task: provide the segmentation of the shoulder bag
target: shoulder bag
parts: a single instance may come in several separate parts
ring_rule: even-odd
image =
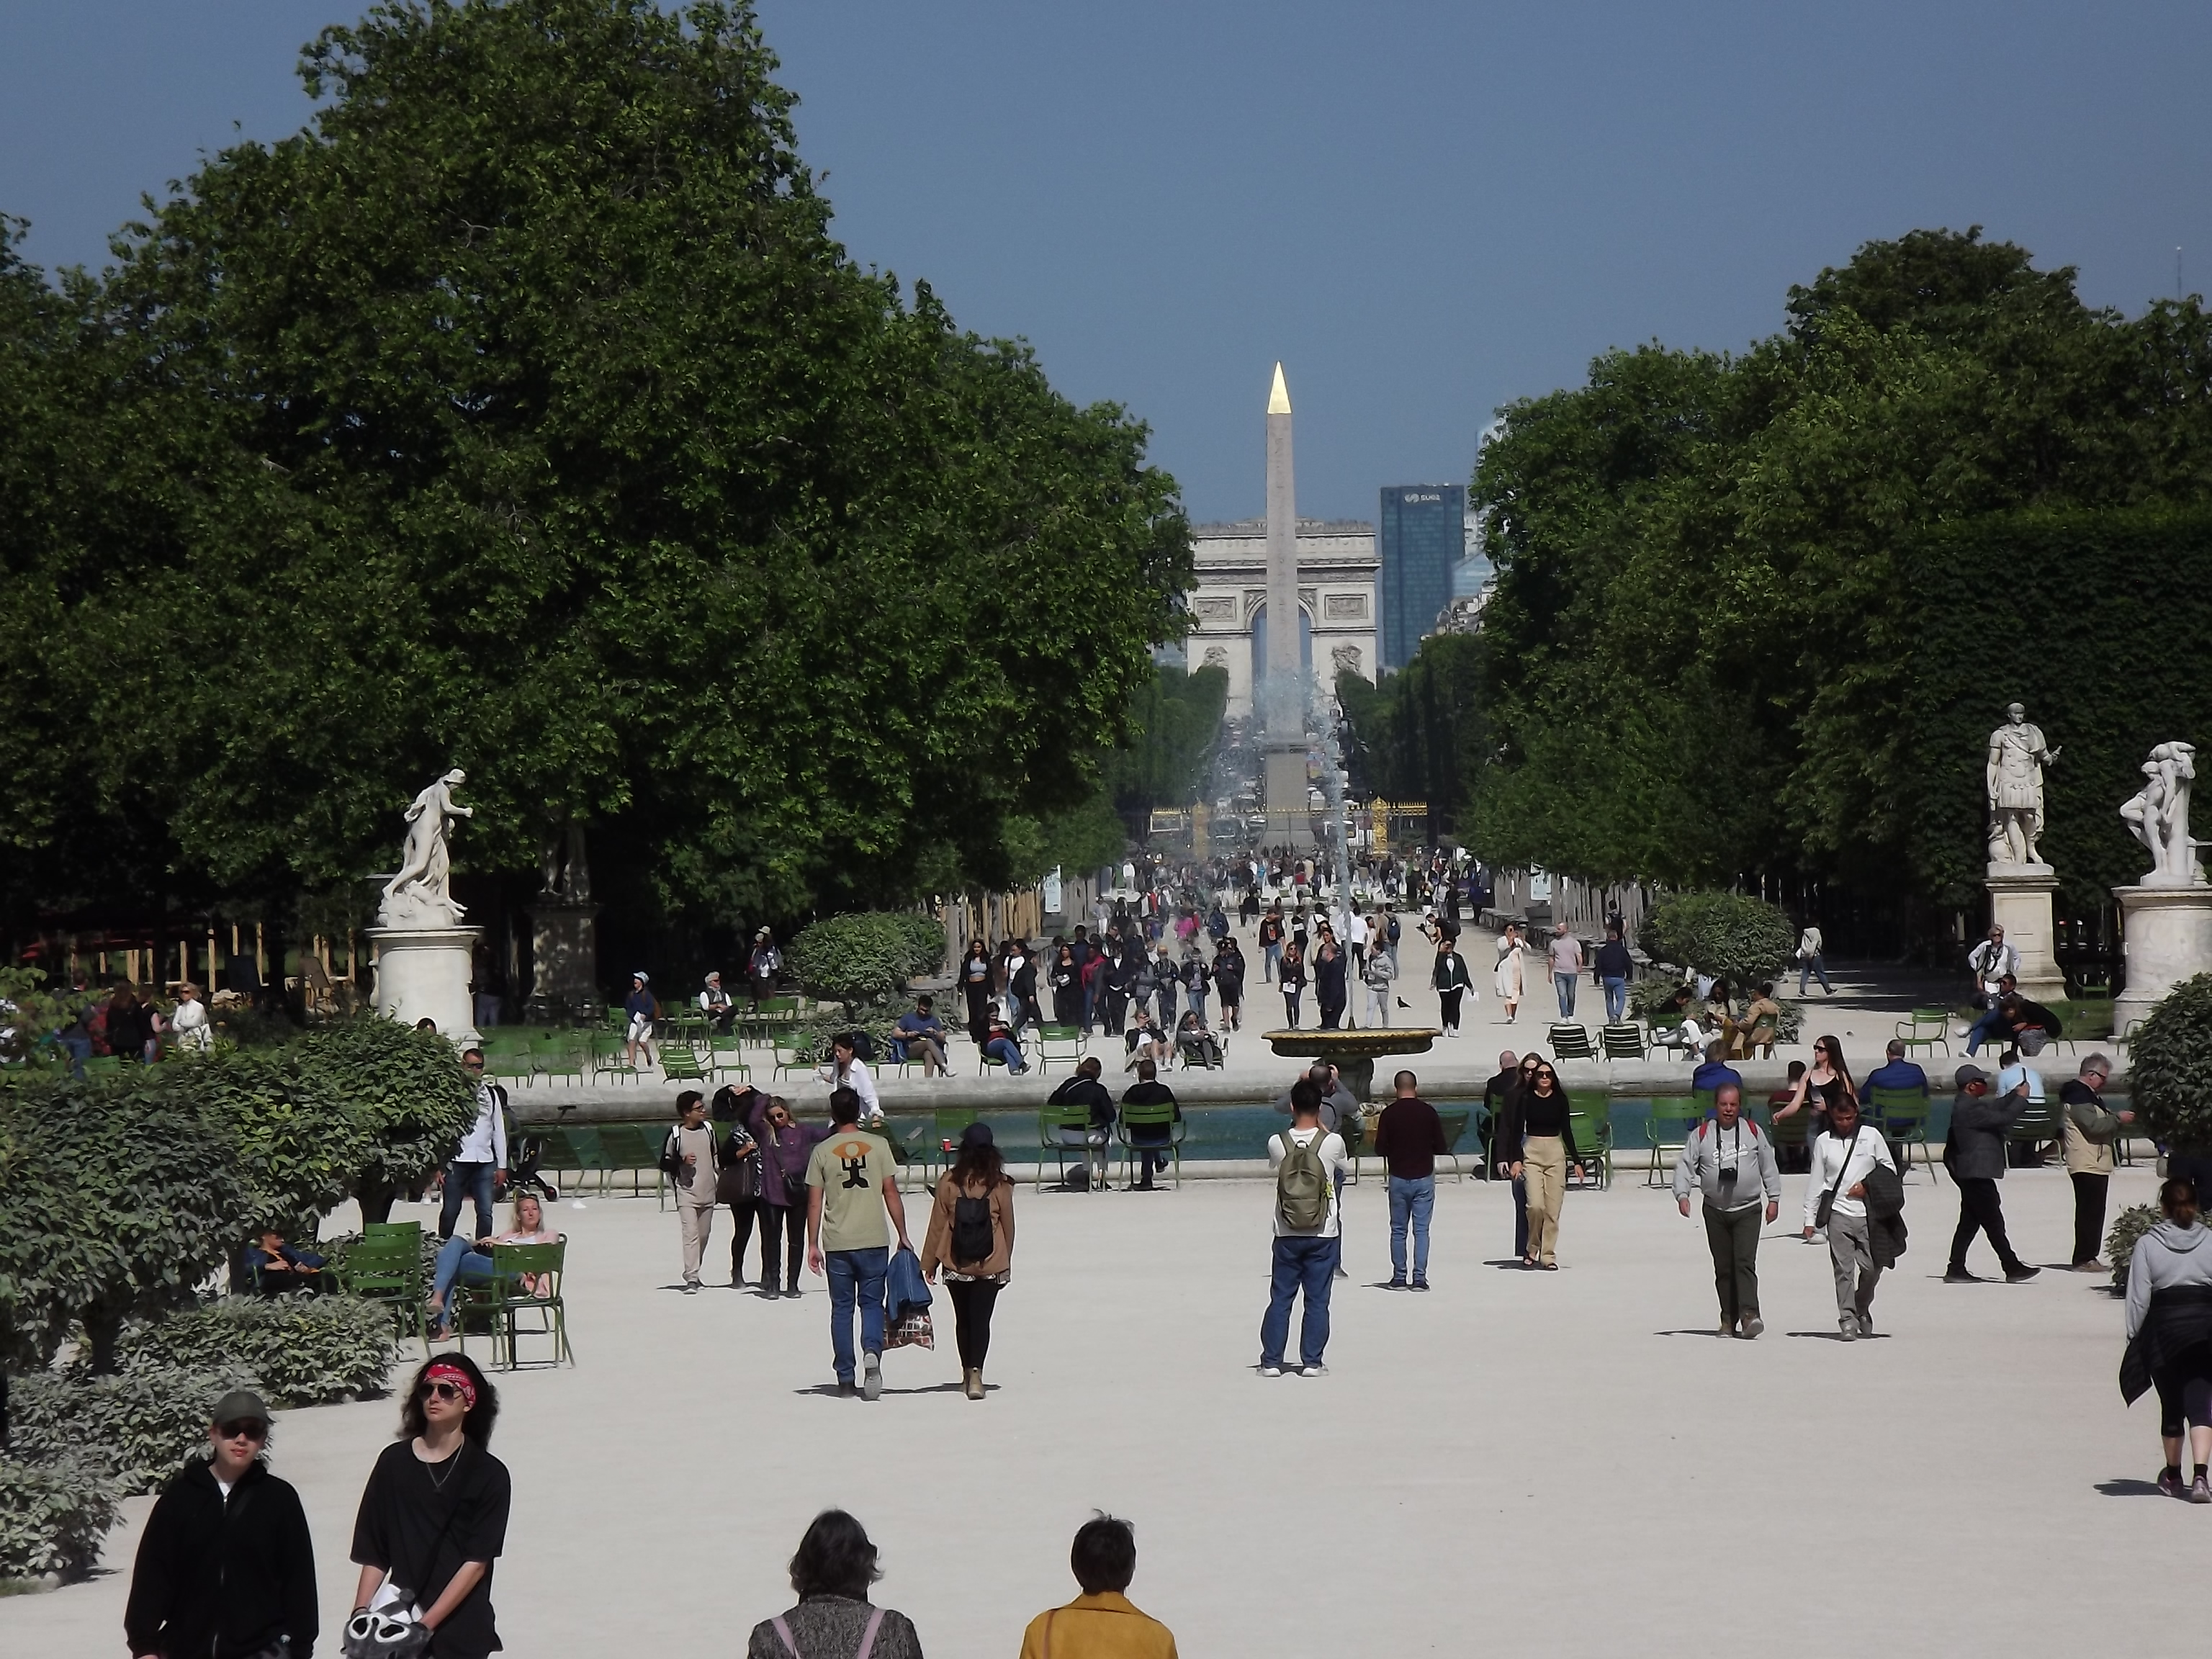
[[[1816,1211],[1816,1224],[1824,1230],[1830,1224],[1834,1200],[1839,1190],[1860,1134],[1863,1133],[1865,1125],[1862,1122],[1855,1129],[1851,1141],[1847,1144],[1845,1154],[1834,1181],[1820,1200]]]

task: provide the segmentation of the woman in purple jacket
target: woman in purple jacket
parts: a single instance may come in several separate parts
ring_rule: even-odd
[[[748,1121],[763,1160],[761,1188],[757,1199],[762,1249],[761,1294],[772,1297],[777,1295],[779,1242],[787,1261],[781,1296],[798,1298],[807,1207],[805,1174],[814,1146],[830,1133],[830,1126],[803,1125],[796,1121],[785,1098],[757,1094]]]

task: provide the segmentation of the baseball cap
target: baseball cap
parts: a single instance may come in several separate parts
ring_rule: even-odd
[[[1971,1083],[1978,1081],[1987,1085],[1990,1080],[1988,1073],[1978,1066],[1968,1064],[1959,1066],[1954,1075],[1954,1085],[1962,1090]]]
[[[270,1420],[270,1410],[258,1394],[246,1389],[234,1389],[225,1394],[216,1404],[210,1422],[219,1425],[243,1420],[256,1420],[266,1425]]]

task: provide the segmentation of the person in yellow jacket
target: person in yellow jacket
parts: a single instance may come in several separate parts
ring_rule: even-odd
[[[1071,1552],[1071,1567],[1084,1593],[1073,1601],[1036,1615],[1025,1628],[1020,1659],[1176,1659],[1176,1644],[1168,1627],[1140,1612],[1125,1596],[1135,1571],[1136,1553],[1133,1528],[1127,1522],[1098,1512],[1076,1533]]]

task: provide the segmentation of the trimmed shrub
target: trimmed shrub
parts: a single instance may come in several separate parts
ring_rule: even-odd
[[[1746,895],[1722,892],[1698,892],[1677,895],[1662,901],[1647,914],[1638,931],[1638,944],[1655,960],[1724,978],[1739,988],[1778,977],[1794,952],[1796,933],[1786,915],[1775,906]]]
[[[2116,1292],[2125,1292],[2132,1251],[2142,1237],[2162,1218],[2162,1212],[2156,1205],[2144,1204],[2127,1207],[2115,1218],[2106,1243],[2106,1257],[2111,1269],[2112,1286]]]
[[[802,985],[812,997],[840,1002],[850,1021],[862,1007],[896,997],[909,978],[942,966],[944,941],[941,930],[927,918],[913,915],[868,912],[832,916],[808,925],[792,941],[787,957]]]
[[[2160,1144],[2185,1152],[2212,1147],[2212,974],[2203,974],[2179,984],[2141,1024],[2129,1046],[2129,1088],[2142,1128]]]
[[[65,1582],[86,1577],[97,1563],[104,1536],[115,1522],[121,1485],[96,1459],[73,1456],[45,1462],[0,1457],[0,1578],[34,1578],[52,1573]]]
[[[210,1411],[228,1389],[258,1387],[258,1380],[242,1368],[185,1369],[149,1366],[121,1374],[96,1376],[46,1370],[15,1379],[10,1389],[11,1449],[20,1455],[50,1463],[82,1457],[94,1459],[113,1474],[126,1495],[154,1491],[205,1446]]]
[[[394,1327],[387,1307],[360,1298],[339,1296],[264,1297],[231,1297],[152,1324],[126,1328],[118,1348],[125,1370],[161,1370],[250,1375],[259,1379],[259,1390],[272,1407],[297,1407],[381,1392],[395,1352]]]

